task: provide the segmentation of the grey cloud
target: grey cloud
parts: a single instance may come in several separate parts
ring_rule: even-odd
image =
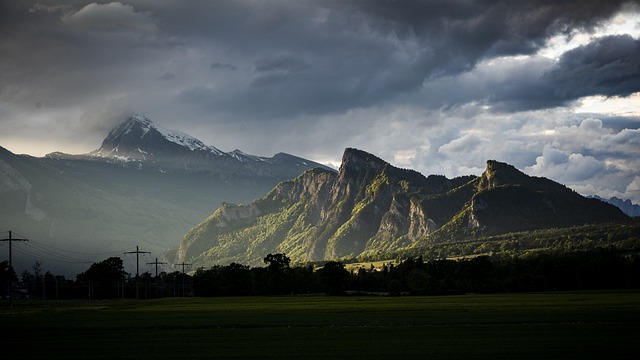
[[[428,1],[410,0],[404,1],[362,0],[349,2],[342,6],[355,8],[371,15],[372,28],[382,32],[393,32],[405,37],[414,36],[438,43],[443,50],[450,49],[445,56],[453,56],[466,58],[470,65],[486,56],[525,54],[531,54],[543,45],[548,37],[554,34],[565,34],[569,36],[577,29],[593,29],[603,21],[619,11],[627,1],[594,0],[590,1],[573,0],[560,2],[548,0],[524,1],[503,1],[499,0],[471,1],[460,0],[452,1]]]
[[[63,94],[77,102],[85,101],[90,94],[98,98],[106,92],[120,92],[142,67],[149,68],[178,56],[187,57],[191,51],[216,58],[208,70],[254,69],[253,78],[244,78],[238,73],[237,83],[224,93],[212,92],[213,98],[202,97],[202,108],[216,107],[219,111],[263,118],[341,112],[399,101],[432,103],[417,96],[423,84],[468,72],[482,60],[503,54],[530,54],[543,45],[549,36],[560,33],[571,34],[576,28],[592,28],[618,11],[624,1],[537,1],[515,2],[493,1],[292,1],[254,2],[232,1],[198,2],[196,6],[186,6],[183,1],[169,0],[160,3],[140,0],[99,4],[88,1],[52,2],[46,6],[26,3],[23,7],[12,5],[10,23],[19,26],[17,19],[39,24],[20,36],[21,49],[8,68],[32,62],[34,83],[31,88],[40,87],[43,96]],[[509,91],[494,90],[487,100],[508,109],[556,106],[571,100],[550,96],[544,83],[532,84],[539,94],[534,96],[516,81]],[[66,79],[68,73],[82,74],[84,87],[95,87],[75,92]],[[193,74],[189,79],[198,79],[201,83],[175,84],[182,88],[208,85],[211,79]],[[1,75],[4,84],[24,83],[19,73],[7,80]],[[164,67],[154,73],[179,73]],[[442,104],[451,105],[462,101],[454,98]],[[224,57],[212,52],[224,48]],[[73,11],[61,9],[69,2]],[[563,81],[556,75],[552,80]]]
[[[396,101],[399,97],[412,96],[424,83],[467,72],[484,59],[500,55],[532,54],[545,44],[549,37],[558,34],[570,36],[578,29],[593,29],[621,9],[625,1],[550,1],[546,0],[514,2],[494,1],[312,1],[306,2],[276,1],[265,4],[230,1],[219,1],[200,5],[197,12],[173,2],[153,10],[162,20],[162,28],[186,36],[207,36],[203,41],[222,46],[249,62],[257,73],[266,72],[245,84],[274,88],[270,92],[256,91],[250,87],[238,88],[233,102],[223,101],[221,105],[228,108],[236,106],[242,111],[256,111],[265,116],[264,105],[276,103],[279,110],[274,112],[277,117],[306,113],[342,111]],[[512,90],[493,95],[504,109],[553,107],[564,104],[567,100],[549,96],[549,90],[540,83],[533,87],[540,93],[534,97],[523,87],[511,86]],[[282,76],[303,71],[310,73],[303,76]],[[314,82],[312,87],[303,82]]]
[[[441,146],[438,150],[439,153],[444,154],[449,154],[453,155],[466,154],[473,153],[481,143],[487,141],[474,134],[470,134],[453,140],[446,144]]]
[[[179,100],[191,103],[206,103],[210,102],[214,98],[215,94],[212,89],[202,86],[198,86],[186,89],[179,92],[177,96]]]
[[[153,20],[148,13],[137,12],[133,6],[123,4],[119,2],[112,2],[105,4],[90,3],[79,10],[75,12],[65,14],[62,18],[64,24],[82,29],[87,29],[113,31],[131,30],[146,33],[154,33],[158,32],[158,28]]]
[[[170,81],[175,79],[176,77],[177,76],[173,73],[165,73],[155,78],[158,80]]]
[[[425,84],[423,90],[430,105],[436,107],[449,107],[475,102],[489,106],[495,111],[508,112],[552,108],[567,105],[583,97],[599,95],[624,97],[640,91],[640,41],[625,35],[597,38],[591,43],[569,51],[562,55],[557,62],[542,57],[531,57],[519,60],[511,59],[498,59],[481,63],[471,71],[459,75],[437,79]]]
[[[232,71],[236,71],[239,69],[235,66],[230,64],[225,63],[215,62],[210,65],[210,69],[214,70],[217,69],[228,70]]]
[[[493,98],[489,100],[496,103],[497,107],[507,111],[529,109],[547,108],[566,105],[582,97],[598,95],[611,96],[627,96],[636,92],[640,91],[640,41],[626,35],[619,35],[600,38],[591,43],[569,51],[563,54],[557,63],[548,68],[538,77],[529,77],[524,81],[518,81],[517,74],[513,74],[512,82],[501,87],[496,87],[493,91]],[[535,67],[531,71],[535,74]]]
[[[162,59],[161,52],[166,50],[154,44],[158,35],[153,20],[147,12],[137,11],[133,6],[113,3],[103,5],[74,2],[70,5],[51,4],[48,11],[25,1],[8,9],[11,20],[5,24],[0,21],[0,52],[4,53],[0,61],[0,94],[14,105],[29,104],[37,101],[61,108],[65,107],[82,106],[97,100],[107,100],[117,93],[123,94],[125,89],[132,89],[141,86],[140,75]],[[66,11],[54,11],[57,6]],[[144,75],[148,79],[154,76]]]
[[[311,65],[302,58],[290,55],[277,56],[257,59],[254,64],[254,70],[259,76],[253,80],[252,85],[261,87],[275,85],[278,83],[286,82],[285,86],[298,87],[301,81],[291,80],[300,72],[310,69]],[[307,80],[306,77],[296,77],[303,82]],[[308,94],[309,87],[304,92]]]
[[[569,51],[562,55],[557,67],[543,76],[542,80],[548,82],[554,89],[553,95],[561,99],[573,100],[580,97],[594,95],[617,96],[626,96],[640,90],[640,41],[626,35],[603,37],[590,44]]]
[[[536,164],[526,169],[533,175],[540,175],[552,178],[563,183],[575,183],[590,180],[597,175],[603,176],[607,171],[605,164],[593,157],[584,155],[577,153],[568,153],[561,150],[555,149],[550,146],[545,146],[541,156],[537,157]]]
[[[595,1],[413,0],[312,0],[236,1],[139,0],[99,3],[92,0],[0,1],[0,138],[15,129],[19,119],[27,119],[34,113],[44,130],[45,118],[55,118],[54,127],[73,118],[88,123],[80,131],[103,133],[120,115],[120,110],[142,111],[161,124],[186,131],[198,129],[197,135],[213,145],[267,155],[280,151],[338,159],[345,146],[357,146],[389,159],[403,159],[426,173],[464,174],[467,169],[482,169],[487,158],[497,158],[522,168],[536,164],[536,157],[554,161],[552,150],[543,154],[545,144],[567,156],[539,167],[549,177],[567,170],[576,179],[585,179],[598,164],[616,164],[616,168],[602,168],[589,180],[598,187],[623,192],[638,173],[639,164],[630,158],[638,156],[637,131],[640,123],[633,116],[604,118],[599,114],[588,115],[602,120],[601,128],[593,121],[578,125],[585,115],[561,108],[586,95],[624,96],[638,90],[638,40],[623,36],[603,38],[564,54],[557,62],[533,55],[554,35],[572,36],[583,30],[592,31],[623,9],[624,0]],[[515,58],[499,58],[504,55],[529,55]],[[540,135],[549,129],[554,135]]]
[[[279,72],[287,72],[287,73],[303,71],[309,69],[311,66],[302,58],[291,55],[283,55],[267,58],[262,58],[255,61],[255,71],[260,72],[268,72],[272,71]]]
[[[34,4],[29,10],[29,12],[37,12],[41,11],[52,14],[63,14],[67,13],[72,12],[73,8],[68,4],[57,5],[49,6],[44,4],[38,3]]]
[[[612,129],[619,131],[625,129],[636,129],[640,128],[640,116],[626,116],[614,115],[592,114],[582,114],[583,116],[587,116],[591,117],[598,116],[603,122],[606,126]]]

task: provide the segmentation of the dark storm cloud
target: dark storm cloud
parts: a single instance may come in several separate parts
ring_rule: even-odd
[[[180,27],[182,32],[191,31],[195,34],[207,34],[209,40],[232,48],[247,59],[252,59],[255,77],[246,81],[247,87],[236,88],[230,102],[225,95],[211,94],[224,100],[206,99],[205,108],[215,105],[220,110],[258,112],[263,116],[294,116],[301,113],[315,114],[329,112],[339,112],[396,101],[419,90],[424,83],[469,72],[481,61],[497,56],[532,54],[541,48],[551,36],[563,34],[569,37],[581,30],[592,30],[621,9],[624,1],[352,1],[269,2],[269,6],[251,3],[222,1],[202,6],[199,13],[190,18],[193,22]],[[516,92],[508,91],[494,95],[503,107],[543,108],[561,105],[569,100],[555,96],[545,97],[549,90],[545,89],[526,104],[519,104],[518,93],[528,97],[527,91],[514,84],[506,88],[518,88]],[[269,92],[255,90],[250,86],[271,87]],[[456,105],[456,97],[445,101],[445,105]],[[548,79],[548,86],[557,86]],[[260,74],[269,69],[272,74]],[[279,104],[268,109],[269,104]],[[515,97],[511,101],[504,96]],[[172,17],[174,25],[178,18]]]
[[[424,90],[430,104],[435,107],[441,106],[446,107],[463,105],[469,103],[482,103],[497,111],[506,112],[533,110],[565,106],[584,97],[600,95],[610,97],[616,96],[624,97],[640,91],[640,41],[626,35],[601,37],[588,44],[566,52],[557,61],[540,57],[530,57],[523,59],[497,59],[479,64],[477,68],[458,76],[436,79],[425,85]]]
[[[100,98],[105,99],[105,94],[133,88],[139,82],[137,78],[143,68],[149,68],[149,64],[159,57],[161,49],[156,45],[158,30],[149,14],[136,11],[133,6],[116,3],[104,4],[46,5],[30,4],[25,1],[10,9],[11,21],[0,25],[0,51],[5,54],[0,61],[0,94],[10,99],[13,104],[29,104],[35,100],[48,102],[58,107],[81,106]]]
[[[338,161],[343,147],[356,146],[397,161],[403,166],[452,176],[481,171],[487,158],[514,160],[519,168],[531,167],[538,175],[569,173],[584,186],[598,184],[599,194],[622,194],[628,185],[633,191],[640,183],[637,156],[637,114],[634,109],[605,118],[600,114],[583,115],[573,112],[577,103],[590,95],[638,97],[638,33],[597,38],[614,18],[637,19],[639,1],[605,0],[474,0],[272,0],[268,1],[234,0],[200,1],[174,0],[127,0],[99,2],[91,0],[25,0],[0,2],[0,141],[21,145],[25,138],[51,139],[48,151],[65,150],[55,145],[81,144],[74,148],[95,149],[109,129],[130,112],[142,112],[163,125],[199,135],[206,143],[230,150],[236,148],[262,155],[283,151]],[[548,45],[561,37],[592,42],[550,59],[541,55]],[[588,126],[599,123],[584,118],[603,119],[598,129]],[[573,143],[588,136],[584,143]]]
[[[626,96],[640,90],[640,41],[626,35],[604,37],[590,44],[566,52],[561,58],[556,68],[543,76],[543,81],[547,81],[554,89],[554,95],[559,98],[571,100],[590,95],[619,96]]]
[[[443,61],[451,57],[461,58],[470,65],[487,56],[524,54],[532,54],[543,45],[550,36],[557,34],[565,34],[570,37],[576,30],[592,30],[602,22],[618,12],[626,1],[611,1],[607,0],[587,1],[576,0],[562,1],[545,0],[521,1],[488,0],[482,1],[453,0],[431,1],[407,0],[392,1],[379,0],[348,1],[344,7],[371,14],[371,19],[367,20],[372,28],[383,33],[393,32],[404,38],[415,36],[424,40],[425,46],[433,46],[441,50],[440,55]]]
[[[501,55],[532,54],[545,44],[550,36],[594,28],[620,10],[624,1],[461,1],[382,1],[236,1],[188,2],[171,0],[160,2],[142,0],[99,4],[85,1],[22,2],[3,6],[2,36],[20,55],[3,60],[2,87],[5,93],[13,83],[40,89],[41,97],[56,97],[65,103],[89,101],[89,97],[128,88],[142,65],[149,68],[195,49],[203,53],[225,49],[215,62],[209,62],[209,70],[235,70],[237,78],[216,78],[215,82],[234,81],[233,86],[211,87],[212,80],[202,75],[190,84],[177,84],[183,89],[173,92],[184,95],[185,89],[209,88],[210,96],[188,97],[202,100],[198,107],[209,112],[214,105],[219,112],[266,117],[277,117],[341,112],[399,101],[421,101],[414,97],[425,83],[471,71],[480,61]],[[561,90],[571,84],[572,72],[560,77],[550,72],[548,83]],[[547,98],[537,96],[532,107],[556,106],[565,102],[559,96]],[[157,69],[149,78],[158,79],[158,73],[179,75],[177,69]],[[32,84],[25,84],[20,72],[28,67]],[[81,87],[72,86],[80,75],[85,79]],[[25,94],[12,87],[15,99]],[[459,99],[445,100],[444,105],[454,105]],[[11,41],[11,30],[19,35]]]
[[[262,72],[276,71],[277,72],[297,72],[305,70],[311,67],[304,59],[291,55],[282,55],[284,56],[279,56],[267,58],[262,58],[255,61],[255,71]]]

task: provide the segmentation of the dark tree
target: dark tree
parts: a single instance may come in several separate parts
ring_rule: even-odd
[[[282,270],[290,268],[290,258],[284,254],[278,253],[276,254],[268,254],[264,259],[264,263],[268,265],[269,270]]]
[[[262,281],[265,291],[269,294],[286,294],[291,292],[293,287],[292,280],[292,271],[290,267],[290,258],[283,254],[280,253],[276,254],[269,254],[264,258],[264,262],[268,264],[267,271],[263,274]]]
[[[2,261],[0,264],[0,285],[1,287],[0,292],[3,296],[9,294],[7,293],[9,286],[9,282],[16,282],[18,279],[15,272],[11,266],[10,268],[8,261]]]
[[[223,290],[223,294],[228,295],[250,295],[252,292],[252,286],[251,275],[249,266],[239,264],[234,262],[222,268]]]
[[[334,261],[330,261],[317,271],[324,291],[325,291],[331,295],[338,295],[343,293],[345,289],[344,289],[350,274],[345,268],[344,264]]]
[[[112,257],[100,262],[92,264],[88,270],[78,275],[78,280],[88,281],[89,283],[91,297],[101,298],[118,297],[118,286],[125,278],[127,274],[124,269],[123,262],[119,257]]]
[[[221,287],[221,265],[216,265],[210,269],[206,270],[202,268],[197,269],[193,276],[193,291],[195,296],[217,296],[221,295],[220,287]]]

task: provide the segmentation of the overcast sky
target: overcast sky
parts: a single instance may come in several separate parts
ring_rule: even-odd
[[[97,149],[109,130],[132,113],[144,114],[160,125],[185,132],[224,151],[238,149],[263,157],[285,152],[338,166],[345,147],[355,147],[375,154],[397,166],[416,169],[424,174],[453,176],[482,173],[487,158],[507,162],[531,175],[548,177],[584,194],[622,197],[640,204],[640,6],[637,1],[589,0],[490,1],[450,0],[431,1],[353,0],[212,1],[150,0],[113,2],[0,0],[0,145],[14,152],[41,156],[54,150],[77,154]]]

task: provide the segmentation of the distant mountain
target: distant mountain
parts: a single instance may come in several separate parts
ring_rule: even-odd
[[[626,221],[628,217],[615,207],[597,200],[585,198],[567,188],[548,179],[527,176],[510,165],[490,160],[482,177],[468,176],[451,179],[435,175],[426,177],[415,171],[397,168],[371,154],[355,149],[346,149],[338,174],[318,168],[307,171],[294,180],[280,183],[264,197],[246,205],[223,204],[208,218],[185,235],[176,253],[176,262],[187,261],[197,267],[234,262],[257,265],[267,253],[284,252],[295,261],[334,259],[381,255],[430,243],[456,241],[466,238],[553,227],[561,227],[589,223]]]
[[[204,158],[225,156],[225,153],[212,146],[208,146],[199,140],[191,136],[175,130],[170,130],[156,124],[143,115],[134,115],[113,129],[104,140],[100,148],[92,152],[91,155],[108,158],[119,158],[125,161],[132,160],[173,161],[184,158]]]
[[[121,256],[124,249],[130,250],[138,244],[143,251],[151,251],[157,257],[171,247],[191,228],[208,216],[222,202],[247,202],[262,195],[281,181],[292,179],[305,171],[316,167],[331,171],[327,167],[309,160],[282,153],[269,158],[246,154],[238,150],[226,153],[178,131],[165,129],[143,116],[135,114],[113,129],[104,140],[100,148],[88,154],[76,155],[53,153],[41,158],[14,154],[0,146],[0,226],[0,230],[10,230],[34,240],[15,248],[27,252],[14,254],[14,262],[23,262],[27,269],[37,260],[43,261],[43,269],[74,274],[87,268],[86,262],[102,260],[110,255]],[[38,247],[38,243],[53,247],[46,250]],[[103,258],[96,258],[95,253],[102,254]]]
[[[226,153],[213,146],[206,145],[200,140],[176,130],[167,129],[154,123],[143,115],[133,115],[125,121],[111,130],[99,149],[83,155],[71,155],[58,152],[46,155],[47,158],[62,160],[82,160],[115,163],[126,167],[159,169],[163,172],[177,172],[208,173],[212,176],[229,181],[241,180],[242,183],[253,181],[255,177],[272,179],[272,183],[282,180],[295,178],[304,170],[316,167],[331,169],[324,165],[285,153],[279,153],[271,157],[266,157],[251,155],[238,150]]]
[[[623,200],[616,197],[612,197],[608,199],[603,198],[595,195],[588,197],[593,198],[609,203],[619,208],[627,215],[633,217],[640,217],[640,205],[634,204],[629,200]]]

